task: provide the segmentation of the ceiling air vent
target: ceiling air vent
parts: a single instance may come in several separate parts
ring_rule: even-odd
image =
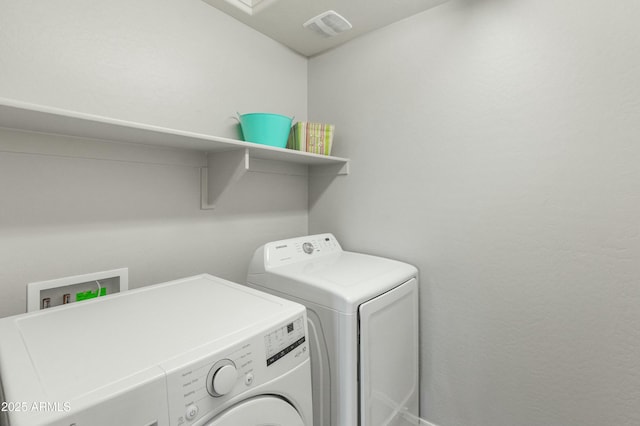
[[[352,27],[351,23],[333,10],[329,10],[318,15],[312,18],[303,24],[304,27],[312,30],[326,37],[330,37],[351,29]]]

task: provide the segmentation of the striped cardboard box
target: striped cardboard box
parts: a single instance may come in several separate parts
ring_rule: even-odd
[[[330,155],[331,151],[335,126],[330,124],[303,122],[297,122],[293,127],[290,133],[287,148],[312,153],[324,155]]]

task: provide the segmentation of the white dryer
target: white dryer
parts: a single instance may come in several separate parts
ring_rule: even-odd
[[[344,251],[332,234],[322,234],[273,242],[261,246],[255,253],[248,271],[248,285],[304,304],[308,310],[315,426],[372,426],[413,424],[418,417],[419,391],[418,349],[418,290],[417,269],[408,264],[384,258]]]
[[[254,426],[259,425],[312,426],[312,410],[309,356],[305,309],[302,305],[208,275],[193,277],[36,312],[0,319],[0,386],[4,410],[0,414],[0,424],[12,426],[32,425],[83,426]]]

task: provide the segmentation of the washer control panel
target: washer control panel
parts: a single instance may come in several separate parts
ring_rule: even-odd
[[[167,373],[167,388],[171,426],[199,425],[227,407],[229,401],[245,393],[251,393],[261,385],[278,378],[309,358],[308,342],[306,336],[306,316],[302,314],[289,319],[242,342],[217,353],[207,352],[207,345],[202,346],[192,353],[186,354],[167,363],[163,367]]]
[[[269,243],[265,247],[266,255],[265,260],[267,265],[271,267],[279,266],[309,259],[311,257],[323,256],[341,252],[342,249],[340,245],[332,234],[320,234],[318,235],[296,238]]]
[[[253,378],[247,386],[247,377],[254,377],[257,362],[255,346],[254,342],[247,342],[212,358],[208,357],[181,369],[169,374],[167,380],[170,403],[171,425],[177,426],[190,424],[206,415],[222,400],[231,395],[236,394],[251,386]]]
[[[299,317],[293,321],[273,331],[265,336],[266,360],[266,365],[270,366],[306,342],[306,339],[303,318]]]

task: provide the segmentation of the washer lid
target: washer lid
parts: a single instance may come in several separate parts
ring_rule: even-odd
[[[346,313],[355,313],[359,304],[371,299],[399,285],[417,275],[417,269],[411,265],[402,262],[364,254],[343,251],[331,233],[320,235],[284,240],[266,244],[256,251],[249,269],[248,280],[250,284],[259,286],[304,300],[315,303]],[[313,242],[314,249],[312,253],[305,253],[303,249],[306,242]]]
[[[218,415],[210,422],[205,424],[205,426],[264,426],[268,425],[289,426],[304,426],[304,422],[297,410],[289,403],[281,398],[275,397],[264,396],[254,398],[238,404]]]

